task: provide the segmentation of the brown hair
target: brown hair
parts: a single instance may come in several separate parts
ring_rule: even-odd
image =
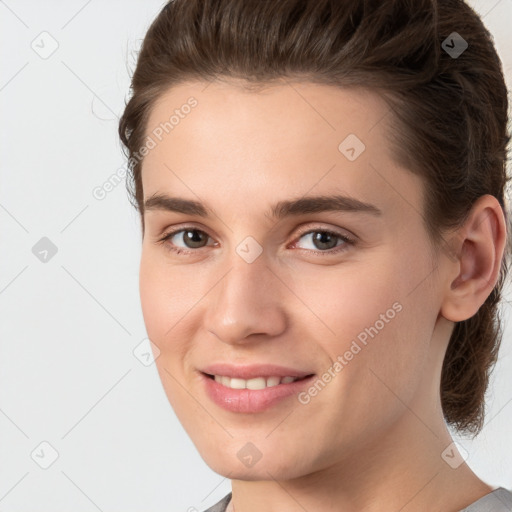
[[[422,177],[425,184],[424,222],[434,248],[442,247],[444,230],[461,226],[476,199],[487,193],[497,197],[507,219],[505,200],[507,149],[510,136],[507,130],[508,97],[500,60],[493,45],[492,37],[476,13],[461,0],[173,0],[166,5],[151,25],[144,39],[132,80],[132,95],[119,122],[119,136],[127,150],[129,173],[127,185],[132,203],[141,214],[142,234],[144,229],[141,171],[142,159],[133,157],[143,145],[148,117],[156,101],[173,85],[189,80],[213,81],[225,79],[240,79],[252,88],[284,78],[342,87],[362,87],[373,90],[384,98],[392,112],[389,136],[396,161]],[[502,337],[499,304],[503,282],[508,272],[508,243],[497,284],[474,317],[455,324],[443,364],[440,389],[443,413],[446,421],[460,432],[478,434],[483,426],[486,390]],[[448,54],[455,44],[453,32],[458,32],[469,47],[460,55]]]

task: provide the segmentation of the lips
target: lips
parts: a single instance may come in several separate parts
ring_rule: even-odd
[[[280,404],[296,405],[296,402],[288,400],[295,395],[297,395],[313,382],[316,374],[309,374],[309,375],[290,382],[284,382],[260,389],[250,389],[245,387],[240,389],[236,389],[227,386],[216,380],[206,373],[199,372],[203,388],[207,396],[216,404],[220,407],[228,411],[238,413],[258,413],[276,407]],[[258,376],[254,379],[259,380]],[[227,380],[231,377],[225,377]]]

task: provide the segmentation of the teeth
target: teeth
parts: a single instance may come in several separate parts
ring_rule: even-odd
[[[243,389],[258,390],[275,386],[279,384],[285,384],[293,382],[300,379],[288,376],[282,378],[278,376],[266,377],[260,377],[249,379],[232,378],[225,376],[214,375],[215,381],[227,387],[234,389]]]

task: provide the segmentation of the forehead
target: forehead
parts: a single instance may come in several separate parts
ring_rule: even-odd
[[[255,148],[257,142],[266,142],[266,151],[273,147],[278,151],[285,147],[308,150],[322,142],[329,147],[345,135],[356,134],[363,140],[371,136],[371,144],[381,143],[382,130],[375,129],[380,124],[384,124],[389,108],[382,98],[374,92],[359,88],[342,88],[306,82],[284,82],[248,89],[237,81],[208,83],[200,82],[189,82],[176,85],[160,96],[152,108],[146,128],[146,134],[160,139],[172,134],[176,143],[181,134],[186,135],[193,129],[197,140],[222,142],[219,150],[243,143],[245,152]],[[311,142],[303,147],[305,141]],[[195,140],[188,140],[193,145]]]
[[[421,185],[416,177],[393,161],[387,136],[391,114],[385,101],[376,93],[363,89],[346,89],[304,82],[286,82],[249,91],[236,83],[187,82],[173,87],[160,97],[153,107],[147,123],[146,136],[153,141],[153,146],[144,159],[142,177],[145,199],[157,192],[166,191],[193,199],[215,197],[217,202],[227,200],[247,212],[251,205],[264,204],[267,198],[301,197],[309,192],[324,193],[328,190],[349,195],[395,209],[407,197],[409,203],[420,203]]]

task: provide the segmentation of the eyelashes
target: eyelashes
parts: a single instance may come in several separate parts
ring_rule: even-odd
[[[309,249],[298,248],[295,250],[304,251],[315,256],[326,257],[331,256],[347,250],[351,246],[355,245],[356,240],[344,234],[328,229],[316,227],[298,233],[292,246],[296,248],[297,242],[309,235],[320,234],[320,236],[312,237],[311,244],[313,248]],[[177,235],[181,233],[188,236],[194,235],[187,241],[193,243],[207,241],[211,238],[206,232],[193,226],[185,226],[167,233],[156,242],[162,245],[171,252],[180,255],[190,255],[198,252],[207,247],[208,245],[197,247],[180,247],[175,245],[171,240]],[[328,244],[335,239],[342,242],[326,250],[319,249],[314,246],[314,241],[324,244]],[[195,234],[199,233],[203,235],[203,239],[198,241]],[[329,241],[325,241],[326,234]]]

